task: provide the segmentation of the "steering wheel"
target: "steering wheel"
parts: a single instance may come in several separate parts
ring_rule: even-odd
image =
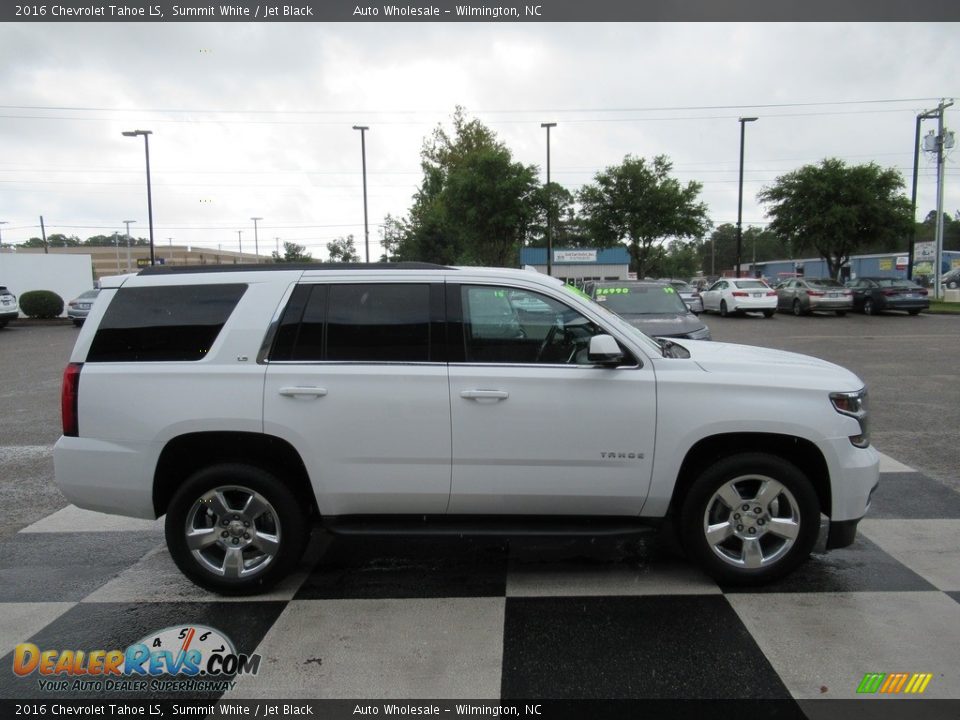
[[[548,346],[552,343],[561,325],[555,324],[552,325],[537,351],[536,362],[540,362],[541,359]]]

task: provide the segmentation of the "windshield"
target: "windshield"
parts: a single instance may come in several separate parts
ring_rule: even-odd
[[[914,287],[914,283],[908,280],[894,279],[886,278],[888,279],[878,279],[877,282],[878,286],[883,287],[894,287],[899,288]]]
[[[809,286],[814,287],[837,288],[843,288],[844,286],[836,280],[828,279],[809,279],[807,282]]]
[[[733,284],[740,289],[767,289],[768,287],[765,283],[759,280],[738,280]]]
[[[675,288],[671,286],[634,286],[600,287],[595,290],[595,300],[609,309],[619,314],[685,314],[687,309]]]
[[[585,293],[577,288],[566,284],[563,288],[570,294],[589,306],[591,310],[597,313],[602,317],[604,322],[615,327],[620,332],[631,337],[642,345],[648,352],[663,356],[663,348],[658,343],[638,329],[628,323],[615,313],[597,303]]]

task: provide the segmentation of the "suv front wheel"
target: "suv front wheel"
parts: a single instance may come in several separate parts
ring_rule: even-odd
[[[165,530],[169,551],[180,570],[197,584],[209,590],[227,595],[239,595],[263,592],[289,573],[300,559],[308,534],[308,524],[296,497],[278,478],[257,467],[240,464],[225,464],[208,467],[192,475],[176,493],[167,510]]]
[[[818,499],[807,477],[793,464],[777,456],[761,453],[746,453],[722,459],[704,471],[693,484],[681,509],[681,538],[688,555],[696,559],[711,576],[724,584],[755,585],[769,582],[785,575],[807,558],[817,538],[820,513]]]

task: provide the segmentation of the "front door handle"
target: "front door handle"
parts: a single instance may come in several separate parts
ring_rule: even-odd
[[[506,391],[498,390],[490,390],[477,389],[473,390],[465,390],[461,391],[460,396],[465,399],[486,400],[503,400],[508,398],[510,394]]]
[[[278,391],[280,395],[288,397],[299,397],[303,396],[310,397],[324,397],[328,391],[324,388],[312,386],[288,386],[282,387]]]

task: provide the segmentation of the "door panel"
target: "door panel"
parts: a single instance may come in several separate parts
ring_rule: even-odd
[[[455,366],[450,367],[451,402],[453,429],[453,481],[449,513],[586,515],[638,515],[649,488],[653,455],[656,403],[654,377],[651,368],[539,367]],[[462,397],[477,390],[496,392],[507,397],[489,398]]]
[[[654,372],[650,365],[640,367],[631,356],[620,369],[591,365],[587,349],[590,337],[607,331],[558,298],[533,291],[490,285],[463,286],[448,295],[462,317],[462,346],[455,355],[463,360],[449,365],[453,453],[453,479],[449,512],[487,514],[638,515],[650,483],[656,412]]]

